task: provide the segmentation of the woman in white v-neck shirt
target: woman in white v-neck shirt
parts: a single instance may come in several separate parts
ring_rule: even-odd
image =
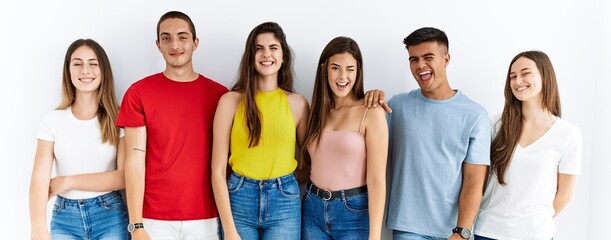
[[[48,113],[43,119],[36,134],[37,145],[29,191],[30,201],[31,239],[130,239],[127,231],[128,219],[127,209],[121,195],[117,190],[124,189],[123,158],[125,145],[122,132],[115,125],[118,109],[114,92],[114,82],[109,60],[103,48],[92,39],[80,39],[73,42],[68,48],[64,61],[62,83],[62,100],[57,109]],[[49,231],[47,224],[47,201],[56,195]],[[57,177],[52,178],[52,166],[55,165]]]
[[[497,130],[491,148],[491,172],[474,230],[475,239],[521,239],[552,239],[556,231],[554,219],[571,199],[577,176],[581,170],[582,134],[577,127],[562,119],[559,95],[554,69],[547,55],[539,51],[527,51],[519,54],[511,61],[505,85],[505,104],[503,112],[496,125]]]

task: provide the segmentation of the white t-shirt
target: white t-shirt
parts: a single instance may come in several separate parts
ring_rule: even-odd
[[[54,142],[54,151],[56,172],[58,176],[66,176],[79,174],[94,173],[112,171],[116,169],[116,147],[112,144],[106,143],[102,144],[100,126],[97,117],[89,120],[78,120],[72,113],[70,107],[64,110],[55,110],[48,113],[41,122],[37,133],[36,138],[41,140]],[[75,190],[71,190],[59,195],[65,198],[72,199],[83,199],[95,197],[108,192],[91,192]],[[120,136],[123,137],[123,129]]]
[[[500,185],[496,176],[491,175],[486,189],[478,218],[475,225],[474,233],[478,235],[496,239],[510,240],[543,239],[548,240],[552,238],[556,231],[553,216],[555,212],[553,202],[556,194],[558,173],[576,175],[581,172],[582,136],[580,130],[575,126],[557,117],[557,119],[546,133],[533,143],[523,148],[519,145],[516,146],[511,162],[505,174],[506,185]]]

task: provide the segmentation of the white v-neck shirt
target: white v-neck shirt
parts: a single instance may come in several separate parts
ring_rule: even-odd
[[[486,188],[479,215],[475,225],[474,233],[478,235],[496,239],[518,240],[535,239],[551,239],[556,231],[553,216],[555,212],[553,205],[557,187],[558,173],[576,175],[581,173],[582,139],[581,131],[575,126],[558,117],[548,131],[537,140],[526,147],[516,146],[511,162],[505,174],[506,185],[500,185],[495,175],[490,175],[489,182]]]
[[[115,145],[101,142],[101,136],[100,125],[97,117],[87,120],[81,120],[76,118],[73,114],[70,107],[63,110],[55,110],[48,113],[43,119],[36,134],[36,138],[41,140],[54,142],[54,149],[55,165],[57,176],[67,176],[81,174],[104,172],[116,170],[117,166],[116,164],[117,150]],[[108,192],[94,192],[75,190],[70,190],[61,194],[62,197],[70,199],[83,199],[96,197]],[[124,136],[123,128],[120,131],[120,137]]]

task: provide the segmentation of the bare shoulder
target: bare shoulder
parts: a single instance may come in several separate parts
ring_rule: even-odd
[[[219,104],[229,104],[233,103],[236,104],[240,101],[242,94],[236,91],[230,91],[222,95],[219,101]]]
[[[368,112],[368,116],[370,116],[373,118],[386,118],[386,113],[384,109],[384,108],[377,106],[379,107],[373,107],[369,108]]]
[[[290,104],[295,106],[304,107],[302,106],[307,106],[308,103],[305,97],[297,93],[284,91],[286,92],[284,93],[286,94]]]
[[[387,123],[386,120],[386,114],[385,110],[381,107],[377,106],[379,107],[375,107],[369,108],[367,115],[365,118],[365,121],[366,127],[378,127],[384,125],[385,127]]]

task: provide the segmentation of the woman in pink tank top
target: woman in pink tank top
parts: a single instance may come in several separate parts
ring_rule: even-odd
[[[363,65],[362,56],[358,45],[353,39],[346,37],[337,37],[327,44],[321,55],[317,69],[311,109],[305,141],[301,150],[304,160],[301,167],[311,171],[310,180],[302,205],[302,239],[380,239],[386,192],[385,174],[388,145],[388,131],[385,113],[382,108],[368,108],[363,105],[364,92],[363,87]]]

